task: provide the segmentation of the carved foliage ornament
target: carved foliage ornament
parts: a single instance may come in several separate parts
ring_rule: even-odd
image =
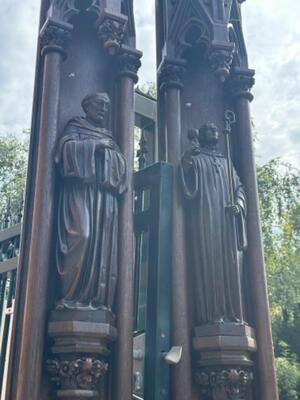
[[[48,19],[41,31],[40,36],[41,39],[42,53],[46,53],[52,51],[56,51],[65,54],[65,50],[71,38],[72,26],[68,24],[64,23],[60,23],[52,20],[53,19]]]
[[[214,399],[216,392],[221,392],[225,395],[224,399],[229,400],[242,400],[246,399],[247,394],[247,390],[252,383],[254,379],[254,374],[250,369],[244,368],[226,368],[228,369],[212,370],[207,369],[198,371],[196,374],[196,382],[200,385],[203,396],[207,399]]]
[[[127,76],[133,79],[136,84],[138,80],[138,78],[137,73],[141,65],[141,63],[140,59],[142,55],[143,54],[137,51],[135,52],[132,51],[128,52],[124,51],[118,58],[119,74],[121,76]]]
[[[102,0],[53,0],[48,12],[48,18],[53,19],[56,21],[64,23],[69,22],[74,16],[84,12],[96,15],[96,21],[95,25],[99,38],[110,55],[114,55],[120,48],[125,36],[127,25],[127,17],[120,14],[112,14],[106,11]]]
[[[111,17],[107,17],[99,24],[97,29],[99,38],[103,44],[104,48],[110,53],[108,54],[114,55],[120,48],[125,36],[127,23],[127,20],[122,18],[118,19]]]
[[[210,54],[208,58],[211,67],[217,77],[223,82],[227,79],[230,73],[230,70],[233,59],[234,53],[234,49],[232,48],[230,49],[214,49]]]
[[[68,390],[72,389],[75,390],[97,390],[98,386],[108,369],[108,364],[102,360],[89,357],[82,357],[75,360],[65,360],[53,359],[47,360],[47,370],[51,377],[51,381],[53,382],[57,389]]]
[[[255,83],[254,72],[253,70],[245,70],[239,71],[233,71],[232,75],[228,81],[228,89],[231,96],[236,97],[243,97],[251,101],[253,100],[253,96],[251,92],[251,90]]]

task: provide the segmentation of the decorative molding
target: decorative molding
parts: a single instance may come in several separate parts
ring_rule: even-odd
[[[255,72],[254,70],[241,68],[234,68],[229,78],[227,83],[228,91],[229,95],[234,98],[241,97],[245,98],[251,102],[254,97],[251,92],[251,90],[255,83],[255,77],[254,79]]]
[[[223,393],[222,399],[227,400],[247,400],[247,392],[254,379],[254,375],[252,370],[248,368],[236,367],[232,368],[220,369],[201,369],[195,373],[195,377],[197,384],[200,385],[202,394],[205,399],[218,399],[217,394]]]
[[[140,60],[142,56],[141,52],[134,49],[126,46],[122,46],[121,52],[122,52],[118,57],[118,62],[117,60],[119,76],[122,77],[130,77],[136,84],[138,81],[138,77],[137,73],[139,69],[141,66],[141,62]]]
[[[234,54],[234,45],[232,44],[228,46],[217,46],[213,48],[208,56],[208,60],[211,67],[216,76],[219,78],[221,82],[224,82],[229,76],[232,63]]]
[[[57,21],[49,17],[40,31],[41,47],[42,56],[50,52],[55,52],[62,53],[65,58],[66,55],[66,48],[71,38],[71,34],[73,29],[72,25],[65,23]]]
[[[105,13],[97,23],[97,28],[98,36],[104,47],[110,55],[114,55],[120,51],[122,43],[123,43],[126,31],[128,20],[126,17],[120,15],[116,15]]]
[[[183,58],[187,50],[192,49],[203,48],[203,52],[205,52],[213,37],[212,28],[210,17],[205,5],[198,1],[191,0],[187,0],[183,2],[178,2],[173,16],[170,22],[170,28],[168,34],[168,41],[170,41],[174,47],[174,57]]]
[[[93,13],[95,16],[99,18],[102,12],[103,7],[102,0],[92,0],[80,8],[76,5],[76,0],[52,0],[49,9],[48,15],[57,19],[64,22],[68,22],[75,16],[83,12]]]
[[[185,70],[185,62],[178,60],[170,60],[164,59],[158,71],[159,90],[161,91],[165,90],[170,87],[175,87],[179,89],[183,89],[183,81]]]
[[[46,365],[47,371],[51,377],[51,381],[55,386],[57,390],[64,391],[74,390],[93,391],[98,391],[98,387],[102,379],[108,371],[108,364],[103,360],[96,358],[79,356],[81,357],[79,358],[71,360],[67,359],[61,359],[55,358],[47,360]]]

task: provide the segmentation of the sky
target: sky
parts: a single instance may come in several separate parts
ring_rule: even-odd
[[[300,13],[300,0],[248,0],[242,5],[244,30],[249,56],[249,67],[256,69],[256,84],[253,90],[255,98],[251,106],[253,119],[257,135],[256,150],[257,161],[262,164],[275,157],[280,157],[300,168],[300,24],[298,20]],[[11,133],[18,134],[30,127],[35,60],[39,5],[39,0],[1,0],[0,19],[0,44],[1,48],[0,69],[0,136]],[[141,84],[155,80],[155,57],[154,0],[135,0],[137,32],[137,47],[144,52],[143,65],[139,73]]]

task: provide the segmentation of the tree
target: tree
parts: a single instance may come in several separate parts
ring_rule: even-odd
[[[276,359],[280,396],[280,400],[300,400],[300,345],[299,341],[300,331],[300,207],[300,172],[289,164],[283,162],[278,158],[257,169],[258,175],[258,184],[261,210],[263,235],[270,301]]]
[[[0,201],[0,218],[3,224],[4,220],[9,218],[8,212],[13,217],[17,217],[21,212],[23,195],[24,193],[27,165],[28,143],[28,136],[25,132],[21,139],[13,135],[0,137],[0,194],[1,192]]]

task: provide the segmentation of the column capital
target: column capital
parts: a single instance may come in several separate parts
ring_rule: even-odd
[[[117,57],[117,61],[118,75],[121,77],[130,77],[136,84],[138,81],[138,77],[137,72],[141,66],[141,62],[140,60],[142,56],[142,52],[139,51],[131,47],[123,45],[121,48],[121,54]]]
[[[254,74],[255,76],[255,71],[251,69],[244,68],[240,68],[236,67],[232,71],[229,78],[227,83],[228,91],[229,95],[234,98],[241,98],[239,97],[245,98],[251,102],[254,97],[251,90],[255,83]]]
[[[161,64],[158,69],[158,80],[159,90],[162,91],[169,87],[174,87],[182,90],[184,86],[183,83],[184,74],[186,70],[185,65],[186,67],[186,63],[184,60],[164,58]]]
[[[40,32],[41,46],[42,50],[41,51],[42,55],[52,52],[62,53],[65,58],[66,56],[66,48],[71,38],[71,34],[73,30],[73,26],[70,24],[64,22],[58,21],[52,18],[48,18],[42,28]]]

